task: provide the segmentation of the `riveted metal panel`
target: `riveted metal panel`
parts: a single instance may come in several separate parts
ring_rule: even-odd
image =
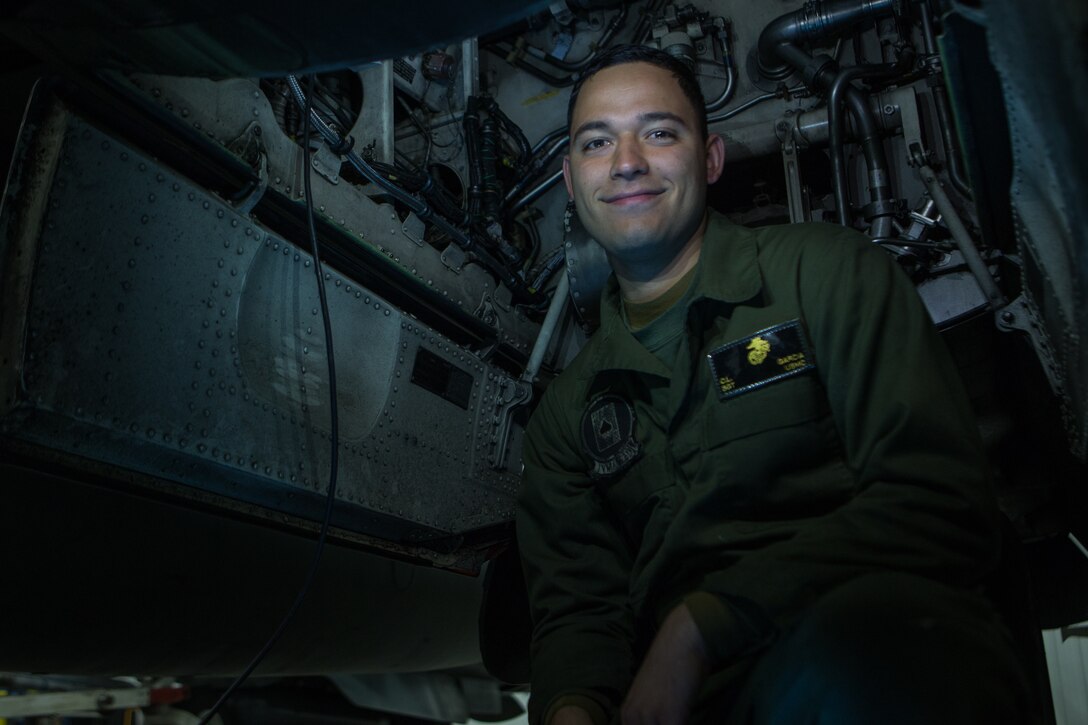
[[[330,422],[326,349],[311,255],[162,165],[67,112],[51,137],[23,138],[28,156],[54,151],[56,166],[25,166],[4,204],[5,288],[9,288],[15,259],[34,258],[29,293],[23,300],[26,336],[16,341],[5,330],[5,377],[19,381],[0,418],[2,436],[171,481],[242,504],[314,519],[328,482]],[[444,551],[454,550],[461,534],[510,521],[520,461],[520,436],[513,437],[508,471],[492,471],[478,446],[495,428],[493,387],[513,381],[505,374],[331,268],[324,268],[336,359],[340,432],[337,526],[402,543],[441,541]],[[422,347],[473,377],[467,410],[409,381],[412,360]],[[37,224],[13,223],[12,217],[45,198]],[[37,197],[28,200],[18,192],[38,184]]]

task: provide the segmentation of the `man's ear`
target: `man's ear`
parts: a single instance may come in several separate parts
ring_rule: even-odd
[[[563,176],[568,194],[568,199],[573,200],[574,198],[570,167],[570,159],[569,154],[564,156],[563,161]]]
[[[710,134],[706,143],[707,184],[714,184],[720,177],[723,171],[725,154],[724,142],[720,135],[716,134]]]

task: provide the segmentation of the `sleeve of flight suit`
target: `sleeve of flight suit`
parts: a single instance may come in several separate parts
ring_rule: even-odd
[[[523,450],[524,472],[517,517],[517,536],[527,584],[533,624],[531,652],[532,676],[529,722],[539,724],[561,704],[582,705],[599,723],[618,706],[632,678],[632,618],[627,604],[630,555],[615,526],[608,519],[590,478],[586,475],[571,420],[580,408],[576,400],[561,400],[560,384],[553,383],[544,395],[528,426]]]
[[[774,244],[766,254],[783,254],[797,257],[768,261],[777,268],[793,266],[805,323],[843,448],[844,462],[856,479],[856,494],[836,511],[812,519],[793,537],[749,554],[725,569],[708,574],[686,601],[718,661],[727,662],[752,645],[752,605],[771,629],[781,625],[823,593],[863,573],[881,570],[910,572],[951,584],[974,584],[994,566],[999,549],[998,516],[976,423],[957,371],[911,283],[883,251],[866,241],[822,225],[805,225],[810,237],[802,245]],[[725,606],[715,607],[705,594],[717,595]]]

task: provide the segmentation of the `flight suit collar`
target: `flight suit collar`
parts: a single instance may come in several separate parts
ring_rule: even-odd
[[[761,291],[762,281],[757,260],[757,247],[754,235],[750,230],[735,224],[716,212],[711,210],[700,256],[699,267],[692,282],[693,292],[688,305],[693,305],[703,298],[731,305],[751,299]],[[587,395],[596,388],[595,382],[601,375],[610,371],[623,370],[652,375],[668,379],[673,372],[641,345],[628,329],[623,319],[621,293],[614,273],[609,278],[601,298],[601,325],[596,338],[597,345],[585,375]]]

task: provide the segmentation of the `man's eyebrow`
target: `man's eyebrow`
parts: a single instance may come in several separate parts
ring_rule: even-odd
[[[640,114],[637,118],[640,124],[651,123],[661,121],[671,121],[686,129],[689,129],[689,124],[680,116],[674,113],[666,111],[651,111]],[[604,120],[597,119],[585,122],[579,126],[575,132],[571,134],[571,138],[575,139],[585,132],[594,131],[608,130],[612,127],[610,123]]]
[[[588,121],[579,126],[575,132],[571,134],[571,138],[574,139],[588,131],[608,130],[610,126],[605,120],[591,120],[593,121]]]
[[[688,129],[688,123],[679,115],[666,111],[655,111],[642,114],[639,117],[640,122],[644,123],[660,121],[666,120],[674,122],[683,127]]]

